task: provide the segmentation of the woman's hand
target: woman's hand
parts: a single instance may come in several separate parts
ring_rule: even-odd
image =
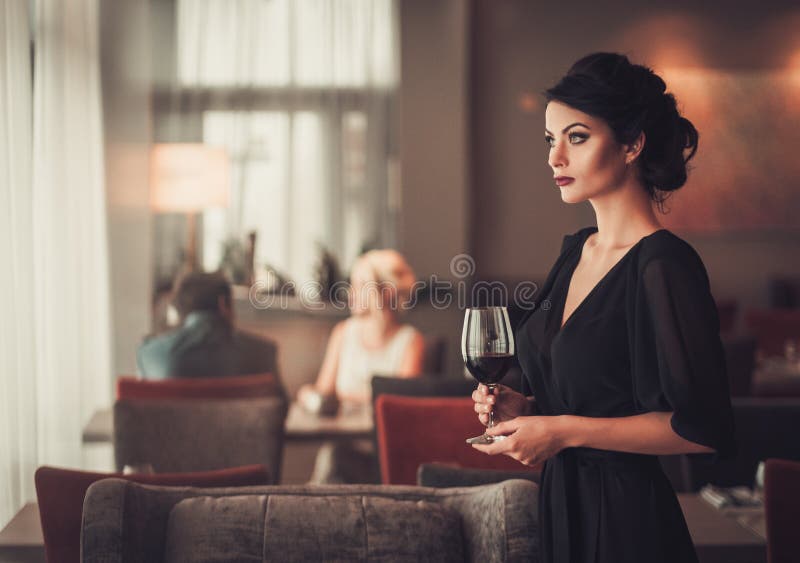
[[[314,412],[319,409],[320,397],[320,393],[318,392],[313,384],[304,384],[298,391],[297,398],[297,402],[305,409],[310,412]]]
[[[312,394],[317,393],[314,384],[304,384],[299,388],[297,396],[297,400],[301,403],[305,403]]]
[[[493,436],[506,435],[505,439],[497,441],[489,445],[483,445],[473,444],[473,448],[490,455],[504,454],[528,466],[539,465],[568,446],[567,439],[566,418],[558,416],[524,416],[497,424],[492,428],[487,428],[486,433]]]
[[[489,412],[494,409],[493,417],[496,423],[513,419],[520,416],[531,414],[531,402],[523,395],[503,385],[498,385],[495,390],[495,395],[488,394],[488,386],[480,384],[472,394],[472,398],[475,403],[474,408],[481,423],[487,426],[489,422]]]

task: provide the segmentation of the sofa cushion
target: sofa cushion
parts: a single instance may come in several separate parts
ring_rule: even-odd
[[[439,504],[423,501],[401,501],[379,497],[364,497],[364,508],[367,525],[368,560],[373,561],[443,561],[464,562],[462,550],[463,543],[461,517],[457,512]]]
[[[378,561],[464,561],[461,517],[457,512],[438,503],[421,500],[399,500],[377,496],[348,495],[340,496],[304,496],[273,494],[268,496],[197,497],[183,500],[174,506],[169,517],[165,551],[165,562],[196,561],[200,562],[243,561],[263,561],[263,554],[281,553],[281,560],[291,561],[315,560]]]
[[[354,561],[363,560],[366,552],[365,540],[366,527],[363,515],[362,496],[318,496],[302,497],[282,495],[271,495],[268,500],[266,517],[267,533],[264,539],[266,553],[280,553],[290,561],[303,559],[323,561],[328,560]]]
[[[165,563],[191,562],[261,562],[263,554],[264,516],[266,501],[266,496],[247,495],[217,498],[201,497],[186,499],[178,503],[173,507],[168,520],[164,559]]]

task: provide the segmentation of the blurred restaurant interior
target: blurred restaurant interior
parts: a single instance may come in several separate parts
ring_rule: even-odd
[[[710,466],[684,455],[662,457],[662,464],[678,494],[701,561],[800,561],[800,542],[787,530],[787,515],[800,519],[800,464],[767,467],[774,493],[790,503],[765,516],[763,464],[767,459],[800,460],[800,158],[800,8],[794,0],[692,2],[685,0],[541,2],[502,0],[0,0],[0,246],[4,260],[0,305],[0,561],[72,561],[83,541],[84,560],[102,560],[103,498],[138,498],[123,510],[128,517],[193,529],[214,526],[174,510],[161,515],[155,488],[136,484],[216,486],[225,499],[237,485],[273,486],[267,525],[288,533],[257,549],[281,551],[288,560],[317,559],[306,532],[291,546],[292,523],[319,517],[316,533],[330,541],[344,524],[315,505],[279,504],[280,487],[358,485],[357,494],[375,494],[367,485],[428,485],[442,493],[391,492],[391,499],[446,502],[448,483],[490,486],[486,472],[536,481],[536,469],[474,453],[461,439],[482,430],[468,398],[477,383],[465,372],[461,348],[465,307],[508,304],[512,322],[534,300],[567,235],[595,222],[590,204],[565,205],[554,185],[543,138],[544,91],[585,53],[616,51],[659,72],[701,134],[686,187],[670,199],[661,224],[690,243],[704,260],[717,306],[739,441],[737,459]],[[364,405],[318,395],[297,400],[324,373],[334,329],[349,316],[344,288],[360,255],[374,249],[396,249],[413,272],[415,300],[403,318],[423,344],[416,368],[423,373],[415,388],[376,376]],[[186,315],[174,304],[179,279],[191,272],[221,272],[232,288],[227,306],[237,329],[273,344],[274,365],[215,377],[149,381],[136,357],[145,338],[173,331]],[[146,551],[124,544],[131,561],[160,560],[202,540],[131,526]],[[461,561],[483,557],[467,532],[452,541]],[[126,474],[128,490],[116,480],[83,499],[91,482]],[[504,384],[519,386],[519,366],[512,366]],[[463,500],[462,522],[481,509]],[[507,506],[496,518],[522,519]],[[537,494],[510,481],[519,495]],[[439,544],[426,546],[431,561]],[[387,554],[399,548],[386,538]]]

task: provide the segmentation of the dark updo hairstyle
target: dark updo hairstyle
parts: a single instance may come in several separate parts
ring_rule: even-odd
[[[678,113],[675,97],[666,91],[666,83],[648,67],[631,63],[626,56],[613,53],[595,53],[578,60],[557,84],[544,92],[547,102],[557,101],[590,115],[604,120],[614,132],[616,141],[622,144],[631,144],[644,131],[645,144],[638,158],[640,176],[651,199],[664,211],[663,204],[669,193],[683,186],[687,179],[687,163],[696,153],[699,135],[692,123]]]

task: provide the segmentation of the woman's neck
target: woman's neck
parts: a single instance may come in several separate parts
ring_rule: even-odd
[[[392,336],[400,324],[396,316],[392,311],[386,310],[373,310],[359,317],[362,340],[366,343],[371,344],[380,344]]]
[[[598,229],[595,242],[596,246],[610,250],[632,246],[644,236],[662,228],[656,216],[650,196],[639,183],[631,181],[617,189],[601,196],[590,200],[595,212]]]

